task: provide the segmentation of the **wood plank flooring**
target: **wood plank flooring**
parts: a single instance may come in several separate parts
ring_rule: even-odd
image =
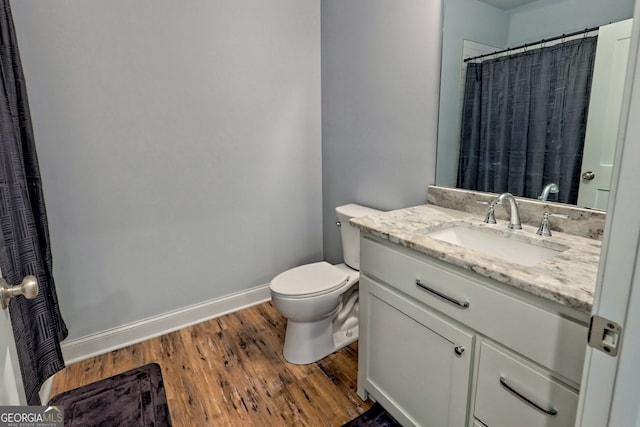
[[[228,426],[340,426],[366,410],[372,405],[371,401],[364,402],[356,395],[357,379],[357,342],[313,364],[305,365],[294,365],[285,361],[282,355],[286,321],[271,304],[267,302],[128,347],[72,364],[56,375],[50,396],[91,383],[148,363],[157,362],[161,367],[171,416],[174,427]]]

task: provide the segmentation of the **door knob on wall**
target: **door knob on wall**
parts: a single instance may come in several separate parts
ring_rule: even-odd
[[[8,285],[4,279],[0,278],[0,301],[2,309],[6,309],[10,300],[18,295],[22,295],[28,299],[34,299],[38,294],[38,285],[36,277],[32,275],[26,275],[19,285],[13,286]]]

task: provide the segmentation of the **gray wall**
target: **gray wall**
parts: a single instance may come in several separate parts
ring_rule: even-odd
[[[325,259],[331,262],[341,262],[339,230],[335,226],[334,207],[353,202],[385,210],[426,203],[426,186],[434,182],[440,57],[441,0],[407,0],[390,2],[386,0],[322,0],[322,134],[324,241]]]
[[[520,44],[575,31],[579,31],[589,27],[598,26],[631,18],[634,10],[634,0],[539,0],[535,2],[510,11],[510,21],[508,41],[509,46]]]
[[[516,46],[526,42],[534,42],[541,39],[630,18],[633,14],[633,0],[541,0],[505,12],[476,0],[445,0],[444,13],[441,97],[439,116],[437,185],[455,187],[459,144],[460,103],[461,95],[460,81],[461,77],[462,45],[464,39],[499,47]]]
[[[263,284],[288,267],[322,259],[320,68],[320,1],[278,0],[106,0],[51,2],[24,0],[11,2],[26,76],[52,234],[55,278],[63,311],[72,339]]]
[[[507,42],[509,23],[507,12],[477,0],[445,0],[444,4],[442,62],[440,93],[440,99],[436,177],[436,184],[454,187],[457,179],[457,168],[449,165],[458,165],[461,103],[462,96],[461,92],[463,44],[463,40],[470,40],[497,47],[505,46]]]

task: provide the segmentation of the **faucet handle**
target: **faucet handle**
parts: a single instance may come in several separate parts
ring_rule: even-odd
[[[537,235],[548,237],[552,235],[551,234],[549,223],[549,218],[550,214],[547,212],[545,212],[542,219],[540,224],[536,232]]]
[[[495,218],[494,207],[494,203],[490,203],[487,212],[485,216],[484,222],[490,224],[496,224],[497,222]]]
[[[566,219],[568,218],[568,215],[554,213],[544,212],[542,220],[538,229],[536,232],[537,235],[548,237],[552,235],[550,230],[549,217],[556,217]]]
[[[490,202],[480,200],[476,200],[476,203],[486,205],[488,205],[488,209],[487,211],[484,219],[484,223],[492,224],[496,224],[495,214],[494,212],[495,200]]]

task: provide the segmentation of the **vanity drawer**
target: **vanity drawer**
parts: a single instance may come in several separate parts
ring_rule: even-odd
[[[583,325],[528,303],[484,284],[480,279],[473,278],[471,274],[431,263],[427,256],[418,258],[367,238],[361,238],[361,272],[385,282],[394,288],[466,325],[567,378],[576,384],[580,383],[587,338],[587,327]],[[465,307],[444,298],[449,298],[463,305],[469,304]]]
[[[474,416],[489,427],[500,426],[536,427],[565,427],[574,425],[579,395],[574,391],[557,382],[535,369],[483,341],[480,348],[480,357]]]

